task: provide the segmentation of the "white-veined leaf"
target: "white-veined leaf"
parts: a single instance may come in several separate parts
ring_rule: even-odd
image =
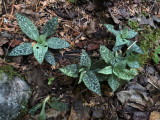
[[[121,37],[121,35],[117,35],[116,38],[116,42],[114,47],[116,47],[124,45],[128,42],[127,40]]]
[[[107,75],[112,74],[112,66],[108,66],[98,71],[98,73],[104,74]]]
[[[101,45],[100,48],[100,52],[101,56],[105,61],[107,63],[111,60],[113,60],[111,59],[115,57],[114,56],[113,52],[111,52],[108,48],[103,45]]]
[[[18,24],[23,32],[31,39],[36,40],[37,41],[39,37],[39,33],[36,27],[33,23],[33,22],[29,20],[29,19],[24,16],[21,15],[17,13],[16,15],[15,15],[18,22]]]
[[[33,48],[34,56],[39,63],[41,64],[43,62],[45,55],[48,50],[48,46],[46,42],[46,44],[38,44],[38,43],[34,45]]]
[[[110,87],[111,87],[113,92],[114,92],[118,89],[120,85],[119,78],[118,78],[114,75],[110,75],[108,79],[108,83]]]
[[[59,69],[61,72],[68,76],[76,78],[77,76],[78,78],[78,65],[76,64],[70,64],[72,65],[68,65],[64,67]]]
[[[43,28],[43,32],[46,36],[46,37],[54,33],[58,25],[58,17],[55,17],[53,18],[47,22]]]
[[[80,59],[80,64],[79,62],[80,67],[87,67],[85,68],[90,69],[91,65],[91,61],[90,57],[85,50],[82,50],[82,53]]]
[[[70,44],[66,41],[56,37],[52,37],[47,40],[47,41],[49,48],[56,49],[66,48],[70,46]]]
[[[143,54],[144,52],[142,50],[136,43],[132,42],[127,42],[127,46],[129,47],[128,51],[130,52],[134,52]]]
[[[127,61],[128,66],[132,68],[139,68],[140,66],[138,62],[136,61]]]
[[[126,65],[127,61],[124,60],[124,61],[117,62],[114,67],[113,70],[113,72],[118,78],[129,81],[130,80],[134,78],[138,73],[136,69],[126,69]]]
[[[119,31],[117,31],[115,30],[113,25],[109,24],[104,24],[104,25],[107,29],[109,31],[115,35],[116,37],[119,33],[120,35]]]
[[[99,81],[96,75],[91,71],[87,71],[85,75],[84,73],[83,80],[83,81],[87,88],[93,92],[94,92],[99,95],[101,95],[101,90]]]
[[[133,30],[128,30],[128,32],[126,33],[128,33],[126,37],[128,39],[130,39],[136,36],[138,33]]]
[[[86,71],[81,71],[78,83],[79,85],[83,80],[83,78],[86,73]]]
[[[32,44],[30,43],[23,43],[19,45],[12,50],[9,54],[9,56],[14,56],[27,55],[34,53],[33,52]]]
[[[55,59],[51,52],[49,51],[47,51],[45,55],[45,60],[52,65],[55,65],[56,64]]]

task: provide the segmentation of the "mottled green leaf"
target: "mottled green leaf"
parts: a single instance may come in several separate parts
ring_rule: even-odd
[[[47,22],[43,28],[43,32],[46,36],[46,37],[53,34],[55,31],[58,25],[58,17],[55,17],[53,18]]]
[[[118,78],[114,75],[110,75],[108,79],[108,83],[110,87],[111,87],[113,92],[114,92],[118,89],[120,85],[119,78]]]
[[[68,109],[68,107],[66,103],[57,101],[52,101],[54,102],[49,103],[50,107],[51,107],[56,110],[59,111],[64,111]]]
[[[9,54],[9,56],[14,56],[27,55],[34,53],[33,52],[32,44],[30,43],[23,43],[13,49]]]
[[[46,42],[46,44],[38,44],[38,43],[34,45],[33,48],[34,56],[39,63],[41,64],[43,62],[45,55],[48,50],[48,46]]]
[[[109,31],[115,35],[116,37],[119,33],[120,35],[119,31],[117,31],[115,30],[113,25],[109,24],[104,24],[104,25],[108,30]]]
[[[130,52],[134,52],[143,54],[144,53],[140,47],[134,42],[127,42],[127,46],[129,47],[128,50]]]
[[[29,19],[24,16],[21,15],[17,13],[16,15],[15,15],[18,22],[18,24],[23,32],[30,38],[37,41],[39,37],[39,33],[36,27],[33,23],[33,22],[29,20]]]
[[[120,30],[120,35],[122,39],[126,39],[128,35],[128,29],[125,28],[125,29]]]
[[[99,81],[96,75],[91,71],[87,71],[85,75],[84,73],[83,80],[83,81],[87,88],[93,92],[98,93],[96,94],[101,95],[101,90]]]
[[[82,71],[80,74],[80,75],[78,83],[79,85],[83,80],[83,78],[86,73],[86,71]]]
[[[45,60],[52,65],[55,65],[56,64],[55,59],[51,52],[49,51],[47,51],[45,55]]]
[[[112,66],[108,66],[98,71],[98,73],[105,74],[105,75],[112,74]]]
[[[100,48],[100,52],[101,56],[105,61],[107,63],[111,60],[113,60],[111,59],[115,57],[114,56],[113,52],[111,52],[108,48],[103,45],[101,45]]]
[[[128,41],[120,36],[121,35],[117,35],[116,38],[116,42],[114,47],[119,47],[117,46],[125,45]]]
[[[113,69],[113,73],[119,78],[125,80],[130,80],[134,78],[138,73],[136,69],[126,69],[126,65],[127,61],[119,61],[121,62],[117,62],[114,67]]]
[[[34,115],[35,115],[35,112],[42,107],[43,104],[41,103],[39,103],[37,104],[29,110],[29,114]]]
[[[47,41],[49,48],[56,49],[66,48],[70,46],[70,45],[67,41],[60,39],[56,37],[52,37],[47,40]]]
[[[90,57],[85,50],[82,50],[82,53],[80,59],[80,65],[79,63],[80,67],[87,67],[85,68],[90,69],[91,65],[91,61]]]
[[[133,30],[128,30],[128,32],[126,38],[129,39],[130,39],[136,36],[138,33]]]
[[[61,72],[68,76],[76,78],[77,76],[78,78],[78,65],[76,64],[70,64],[72,65],[68,65],[64,67],[59,69]]]
[[[128,66],[132,68],[139,68],[140,66],[138,62],[136,61],[127,61]]]

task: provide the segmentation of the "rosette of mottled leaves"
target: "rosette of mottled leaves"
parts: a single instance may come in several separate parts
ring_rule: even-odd
[[[78,64],[74,64],[68,65],[62,68],[60,68],[60,71],[66,75],[72,77],[76,78],[79,77],[79,79],[78,83],[79,83],[83,82],[87,88],[93,92],[98,93],[96,94],[101,95],[100,85],[99,80],[95,74],[91,69],[90,71],[91,65],[91,61],[90,57],[86,52],[85,50],[82,50],[82,53],[80,59],[80,63]]]
[[[103,74],[108,76],[108,83],[111,88],[112,88],[113,92],[114,92],[118,89],[120,85],[126,81],[129,81],[135,77],[138,73],[136,68],[138,68],[140,67],[138,62],[137,61],[133,61],[130,57],[130,56],[123,57],[122,54],[115,52],[110,51],[108,48],[102,45],[100,47],[100,54],[102,58],[105,61],[106,65],[107,66],[102,69],[98,71],[98,73]]]
[[[43,28],[43,34],[41,35],[40,36],[38,30],[36,27],[33,23],[33,22],[29,20],[29,19],[24,16],[21,15],[17,13],[16,16],[16,18],[18,22],[18,24],[23,32],[31,39],[36,41],[36,43],[23,43],[13,49],[9,54],[9,56],[13,56],[28,55],[33,53],[36,60],[37,60],[41,65],[45,58],[45,60],[52,65],[55,65],[55,59],[51,52],[47,50],[50,48],[53,49],[59,49],[68,47],[71,45],[66,41],[56,37],[52,37],[48,39],[46,39],[46,38],[54,33],[58,25],[58,18],[56,17],[53,18],[46,23]]]
[[[104,25],[107,29],[109,31],[116,36],[116,40],[115,44],[113,48],[113,51],[116,51],[120,49],[125,45],[127,45],[129,49],[128,50],[127,52],[130,52],[143,53],[143,51],[141,49],[135,42],[127,40],[128,39],[134,38],[137,34],[138,33],[133,30],[124,29],[117,31],[119,30],[115,30],[113,25],[108,24],[104,24]]]

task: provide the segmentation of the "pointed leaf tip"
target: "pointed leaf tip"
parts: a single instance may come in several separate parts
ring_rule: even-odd
[[[21,14],[16,13],[16,15],[15,15],[18,22],[18,24],[23,32],[31,39],[36,40],[37,41],[39,37],[39,32],[36,27],[31,20],[30,20],[26,17],[21,15]]]
[[[101,96],[101,90],[99,80],[95,74],[91,71],[87,71],[85,75],[84,73],[83,79],[82,77],[84,83],[88,89],[97,94]]]
[[[30,43],[23,43],[19,45],[12,50],[9,54],[9,56],[14,56],[27,55],[34,53],[33,52],[32,44]]]
[[[59,69],[61,72],[68,76],[76,78],[77,76],[78,78],[78,65],[76,64],[70,64],[72,65],[68,65],[64,67]]]
[[[60,49],[69,47],[71,45],[66,41],[56,37],[52,37],[47,40],[47,41],[49,48],[54,49]]]
[[[47,22],[43,28],[43,33],[47,35],[45,36],[48,36],[54,34],[55,30],[57,29],[58,23],[58,17],[55,17],[53,18]]]

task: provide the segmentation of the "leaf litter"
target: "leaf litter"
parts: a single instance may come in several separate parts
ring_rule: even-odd
[[[64,39],[71,43],[71,47],[66,50],[62,50],[62,55],[55,50],[51,51],[55,53],[55,58],[58,64],[56,68],[75,63],[76,65],[80,56],[80,50],[85,48],[96,61],[98,55],[98,51],[100,44],[105,44],[110,48],[113,46],[112,35],[107,33],[103,27],[102,23],[113,24],[117,30],[118,29],[118,25],[125,26],[125,21],[130,19],[138,21],[141,26],[146,24],[155,28],[159,28],[160,17],[159,2],[152,1],[145,2],[141,0],[137,0],[131,1],[127,0],[111,1],[107,1],[103,0],[100,2],[97,0],[90,1],[86,0],[79,0],[75,3],[72,3],[67,0],[34,0],[32,1],[28,0],[24,1],[20,0],[21,1],[16,1],[12,4],[6,0],[4,3],[0,3],[0,10],[3,8],[1,12],[2,16],[0,19],[0,57],[1,55],[0,66],[7,64],[11,65],[24,76],[28,78],[27,81],[33,90],[33,94],[29,104],[33,107],[36,103],[40,103],[48,94],[58,97],[68,103],[70,107],[69,112],[58,112],[49,108],[46,112],[50,119],[54,118],[56,119],[60,118],[61,119],[69,118],[70,120],[78,119],[82,119],[86,120],[91,119],[105,119],[109,120],[116,119],[122,119],[127,120],[131,119],[138,120],[148,120],[146,119],[154,120],[159,119],[159,112],[156,111],[160,110],[159,105],[160,105],[159,98],[160,96],[159,91],[160,81],[159,73],[153,64],[148,67],[144,68],[144,72],[139,75],[126,85],[121,87],[114,95],[104,81],[102,88],[105,94],[101,98],[84,89],[84,85],[77,85],[74,79],[65,76],[53,69],[46,63],[39,65],[34,59],[32,55],[18,58],[10,58],[12,62],[7,61],[6,55],[10,49],[18,45],[22,42],[32,42],[29,38],[24,35],[19,28],[15,18],[13,14],[17,12],[22,13],[36,22],[36,25],[41,32],[43,26],[48,20],[55,16],[59,16],[59,27],[54,36]],[[47,86],[47,78],[54,76],[56,77],[51,86]],[[142,14],[145,16],[137,16],[137,14]],[[24,118],[29,119],[27,114]]]

